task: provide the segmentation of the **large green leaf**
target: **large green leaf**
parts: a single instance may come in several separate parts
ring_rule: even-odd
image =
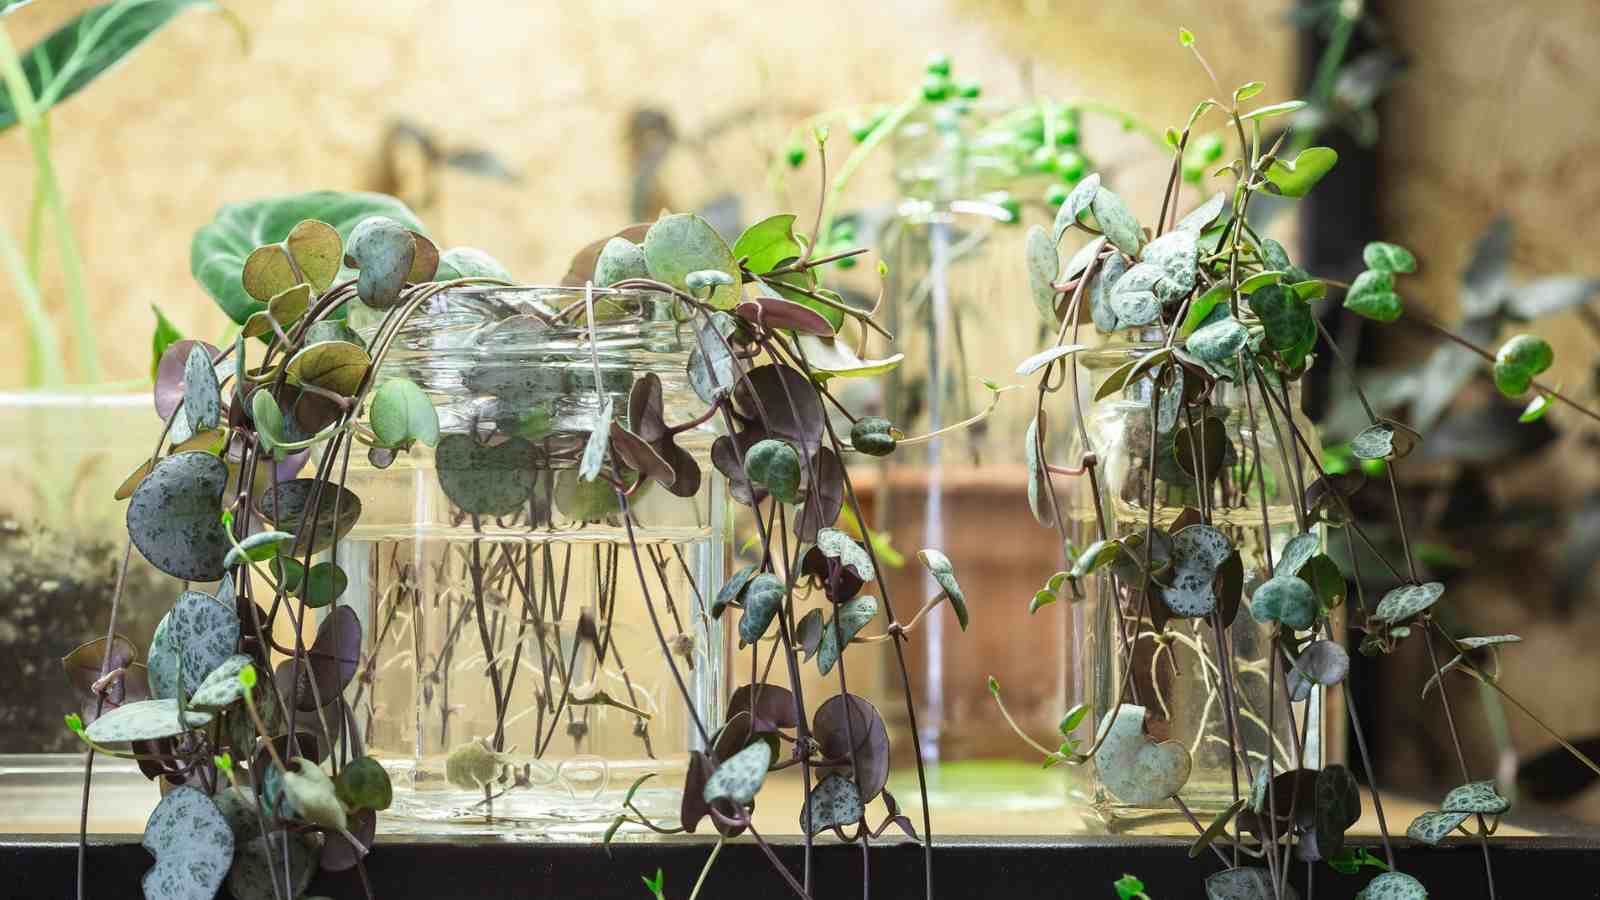
[[[382,193],[317,191],[274,196],[221,207],[213,221],[197,231],[191,245],[191,274],[235,323],[243,324],[250,315],[266,306],[245,292],[241,279],[245,260],[257,247],[285,240],[293,228],[303,220],[314,219],[333,225],[346,242],[355,226],[368,216],[386,216],[418,232],[425,230],[412,212],[400,201]],[[342,269],[338,278],[352,277],[351,269]]]
[[[218,9],[217,5],[209,0],[147,0],[137,3],[107,3],[93,8],[63,25],[40,43],[21,54],[21,64],[41,112],[75,94],[119,62],[172,20],[176,15],[191,7]],[[18,122],[18,116],[9,91],[0,91],[0,131]]]
[[[729,276],[731,283],[716,287],[711,294],[711,305],[721,309],[733,308],[740,295],[740,271],[733,253],[711,225],[695,214],[675,214],[662,217],[648,230],[643,243],[643,252],[652,277],[682,289],[687,289],[687,276],[693,272],[716,270]]]

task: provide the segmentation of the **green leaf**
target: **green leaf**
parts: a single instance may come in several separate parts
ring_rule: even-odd
[[[124,704],[103,714],[86,728],[85,735],[97,744],[114,744],[171,737],[203,727],[212,720],[211,713],[188,709],[181,716],[177,698],[138,701]]]
[[[1467,820],[1472,814],[1464,812],[1455,812],[1431,811],[1420,815],[1408,826],[1406,834],[1411,839],[1434,846],[1438,844]]]
[[[535,483],[535,472],[532,465],[533,446],[523,438],[514,437],[494,446],[479,445],[470,434],[452,433],[441,438],[434,458],[441,489],[452,503],[464,513],[493,516],[508,515],[529,503]]]
[[[742,592],[744,608],[739,627],[740,638],[743,645],[754,644],[765,635],[783,604],[785,589],[783,580],[770,573],[761,573],[753,578]]]
[[[340,770],[335,786],[339,799],[350,809],[386,810],[392,804],[393,788],[386,769],[375,759],[365,756],[349,762]]]
[[[886,456],[893,452],[899,439],[904,436],[892,424],[889,420],[878,416],[862,416],[852,425],[850,436],[850,444],[853,449],[870,456],[879,457]]]
[[[1550,395],[1540,394],[1533,399],[1519,416],[1518,421],[1522,423],[1530,423],[1541,419],[1548,411],[1551,405]]]
[[[1492,779],[1473,782],[1456,787],[1449,792],[1441,803],[1441,811],[1449,813],[1460,812],[1487,815],[1502,815],[1510,810],[1510,802],[1498,793],[1495,783]]]
[[[1146,245],[1141,256],[1141,266],[1153,264],[1162,275],[1153,287],[1154,292],[1164,305],[1174,305],[1194,291],[1197,279],[1199,250],[1195,233],[1185,230],[1173,230]]]
[[[772,216],[752,225],[743,232],[733,246],[733,256],[737,259],[743,259],[750,272],[757,274],[765,274],[782,263],[798,257],[804,252],[804,248],[794,234],[793,227],[796,217],[790,213]]]
[[[226,818],[211,798],[195,786],[181,785],[168,791],[153,810],[146,825],[141,843],[157,860],[142,878],[143,896],[149,900],[210,900],[217,895],[234,859],[235,837]]]
[[[303,584],[296,588],[295,593],[302,598],[309,608],[321,608],[336,602],[344,593],[348,585],[348,577],[342,568],[332,561],[325,561],[313,565],[305,577]]]
[[[862,820],[865,812],[859,789],[854,782],[835,771],[827,775],[814,786],[801,811],[801,827],[807,833],[814,835],[836,826],[847,826]]]
[[[1029,376],[1060,359],[1082,350],[1087,349],[1088,345],[1078,344],[1070,345],[1057,345],[1034,355],[1025,360],[1017,367],[1016,374],[1020,376]]]
[[[1373,614],[1375,620],[1392,624],[1404,621],[1428,609],[1442,597],[1445,589],[1441,583],[1431,582],[1425,584],[1403,585],[1390,591],[1384,596]]]
[[[1308,105],[1304,100],[1292,100],[1260,107],[1242,115],[1240,120],[1247,121],[1270,118],[1294,112],[1304,108]]]
[[[1186,349],[1196,357],[1207,362],[1221,363],[1234,357],[1245,345],[1249,336],[1248,329],[1234,317],[1228,316],[1196,330],[1185,342]]]
[[[1076,184],[1058,211],[1051,230],[1052,244],[1058,244],[1062,236],[1069,228],[1078,223],[1083,213],[1091,209],[1095,198],[1100,191],[1101,177],[1098,173],[1089,175]]]
[[[1252,294],[1261,288],[1270,285],[1275,285],[1282,281],[1284,273],[1279,271],[1267,270],[1252,275],[1239,284],[1239,292],[1246,295]]]
[[[221,500],[228,481],[228,466],[216,456],[199,450],[177,453],[161,459],[133,491],[125,518],[131,541],[156,568],[179,579],[210,582],[219,579],[224,571],[223,561],[232,545],[221,525]]]
[[[1416,259],[1410,251],[1398,245],[1384,242],[1370,242],[1364,247],[1363,260],[1369,269],[1390,273],[1413,273],[1416,269]]]
[[[1179,331],[1179,338],[1186,339],[1198,329],[1218,306],[1227,302],[1231,292],[1228,284],[1219,282],[1191,302],[1189,309]]]
[[[744,462],[746,474],[752,482],[764,488],[782,503],[798,503],[801,472],[801,463],[799,455],[788,443],[775,439],[765,439],[752,446],[746,454]]]
[[[340,831],[345,830],[348,824],[347,815],[338,798],[337,790],[331,778],[315,764],[306,759],[297,757],[288,761],[291,768],[279,773],[284,796],[284,810],[300,821]]]
[[[1283,196],[1297,198],[1305,196],[1336,164],[1339,155],[1328,147],[1312,147],[1304,150],[1293,161],[1275,160],[1268,168],[1265,174],[1269,182],[1276,186]]]
[[[304,892],[316,870],[321,847],[314,844],[309,846],[304,839],[285,830],[277,830],[264,835],[258,835],[238,846],[227,881],[228,892],[237,900],[278,900],[284,892],[285,858],[292,877],[287,887],[288,897],[298,897]]]
[[[509,282],[514,281],[513,277],[505,267],[487,253],[477,248],[466,246],[462,246],[443,251],[432,281],[445,282],[463,278],[491,278]],[[597,267],[597,285],[599,283]]]
[[[594,273],[594,284],[598,287],[606,287],[621,281],[632,279],[648,278],[650,273],[641,247],[621,236],[610,238],[604,246],[596,262]]]
[[[109,2],[95,7],[68,21],[39,43],[20,54],[20,63],[41,114],[74,95],[130,54],[182,12],[190,8],[217,9],[217,4],[204,0],[146,0],[138,3]],[[0,90],[0,131],[18,122],[18,113],[9,90]],[[78,64],[71,73],[66,72],[70,60]]]
[[[1250,99],[1261,93],[1265,86],[1263,81],[1251,81],[1237,88],[1233,93],[1233,99],[1235,103]]]
[[[1180,27],[1179,32],[1179,41],[1181,46],[1185,48],[1193,47],[1196,39],[1194,33],[1186,28]],[[1143,889],[1141,884],[1139,890]]]
[[[1076,581],[1081,580],[1103,566],[1115,561],[1121,553],[1123,543],[1118,539],[1097,540],[1084,549],[1076,558],[1068,575],[1069,580]]]
[[[1128,269],[1116,283],[1109,296],[1110,311],[1115,315],[1118,324],[1125,327],[1146,325],[1156,322],[1161,316],[1163,301],[1157,291],[1164,278],[1164,274],[1158,266],[1148,263],[1139,263]]]
[[[1189,848],[1188,855],[1191,860],[1203,855],[1205,849],[1217,839],[1225,834],[1228,825],[1237,814],[1248,803],[1248,798],[1240,797],[1213,819],[1200,834]]]
[[[1348,290],[1343,304],[1345,308],[1365,317],[1382,322],[1393,322],[1403,313],[1400,297],[1394,292],[1392,276],[1386,272],[1367,270],[1357,277]]]
[[[1275,284],[1258,288],[1250,297],[1249,304],[1263,324],[1265,346],[1274,351],[1288,351],[1299,346],[1313,345],[1317,334],[1315,321],[1308,303],[1293,292]]]
[[[1279,552],[1274,574],[1281,576],[1296,576],[1320,549],[1321,537],[1312,531],[1293,537]]]
[[[1117,894],[1118,900],[1132,900],[1142,896],[1145,888],[1144,882],[1134,876],[1126,874],[1112,884]],[[1192,43],[1192,34],[1189,38],[1189,42]]]
[[[1063,718],[1057,728],[1063,736],[1069,736],[1082,722],[1090,711],[1086,704],[1079,703],[1072,707]]]
[[[838,661],[848,643],[877,615],[879,604],[874,596],[862,594],[838,606],[833,619],[824,625],[820,645],[816,656],[820,674],[827,675]]]
[[[1206,900],[1274,900],[1278,895],[1269,872],[1263,868],[1237,867],[1210,874],[1204,881]],[[1290,887],[1290,893],[1283,894],[1283,900],[1299,900]]]
[[[1025,248],[1028,280],[1035,307],[1046,324],[1053,327],[1057,324],[1056,303],[1057,292],[1054,283],[1059,271],[1060,261],[1056,245],[1042,227],[1034,224],[1026,233]]]
[[[708,804],[724,798],[731,801],[737,806],[742,807],[751,803],[762,785],[773,757],[772,745],[765,741],[756,741],[722,763],[707,780],[703,792],[703,798]]]
[[[687,277],[691,272],[715,270],[725,273],[733,282],[715,288],[710,299],[711,305],[719,309],[732,309],[739,297],[739,267],[731,250],[708,222],[694,214],[685,213],[664,216],[651,226],[643,241],[643,252],[652,277],[681,289],[688,290]]]
[[[896,353],[887,358],[875,360],[861,360],[846,342],[830,337],[825,337],[809,334],[797,334],[795,342],[813,371],[813,378],[822,383],[834,377],[870,377],[889,372],[898,367],[904,358],[904,353]]]
[[[1144,731],[1146,711],[1142,706],[1123,704],[1106,713],[1097,732],[1104,735],[1101,745],[1094,758],[1094,763],[1101,780],[1116,798],[1126,803],[1144,806],[1163,802],[1178,794],[1188,781],[1192,766],[1190,755],[1182,743],[1175,741],[1155,742]]]
[[[1258,622],[1265,624],[1276,621],[1290,629],[1303,630],[1310,628],[1315,622],[1318,610],[1317,601],[1310,585],[1297,577],[1281,575],[1276,576],[1257,587],[1252,596],[1250,607],[1251,616]]]
[[[245,666],[253,664],[253,658],[243,654],[234,654],[215,667],[194,692],[189,701],[190,707],[205,711],[214,711],[223,709],[242,699],[246,689],[239,679],[239,673]]]
[[[1196,238],[1220,216],[1228,199],[1227,192],[1220,191],[1215,193],[1206,201],[1187,214],[1175,224],[1174,230],[1193,234]]]
[[[1515,398],[1527,392],[1536,376],[1549,368],[1554,359],[1553,350],[1547,342],[1533,335],[1519,334],[1506,341],[1498,350],[1493,367],[1493,377],[1497,388],[1505,396]]]
[[[184,339],[182,334],[157,305],[151,303],[151,308],[156,317],[156,325],[152,338],[152,349],[151,378],[156,379],[160,359],[170,345]]]
[[[1428,894],[1423,885],[1413,877],[1399,872],[1386,872],[1373,879],[1362,893],[1363,900],[1427,900]]]
[[[304,220],[315,219],[333,226],[341,237],[347,240],[355,226],[366,217],[377,215],[394,219],[415,232],[424,228],[405,205],[393,197],[374,193],[318,191],[275,196],[221,207],[213,221],[197,231],[191,245],[191,274],[234,322],[243,325],[252,313],[265,308],[265,303],[251,297],[244,289],[242,277],[246,260],[257,247],[286,240],[293,228]],[[348,270],[341,270],[340,277],[350,278]]]
[[[955,576],[952,563],[944,553],[938,550],[929,548],[918,551],[918,559],[929,572],[951,603],[961,629],[965,632],[969,623],[969,616],[965,596]]]
[[[281,531],[262,531],[248,536],[235,547],[231,548],[224,560],[224,567],[228,568],[245,563],[247,560],[258,562],[270,560],[279,554],[280,549],[287,549],[286,543],[294,541],[294,535]]]
[[[404,224],[386,216],[369,216],[359,222],[350,234],[345,252],[345,260],[354,264],[359,273],[357,291],[359,300],[370,309],[382,311],[397,306],[401,289],[408,280],[413,280],[410,275],[418,258],[419,243]],[[249,263],[247,259],[246,279],[248,289]]]
[[[373,394],[369,411],[370,425],[380,447],[408,447],[416,440],[429,447],[437,446],[440,438],[438,414],[427,395],[413,381],[397,377],[385,380]]]
[[[1114,246],[1131,256],[1138,256],[1143,240],[1143,235],[1137,220],[1122,199],[1114,192],[1102,188],[1094,192],[1090,208],[1101,231]]]

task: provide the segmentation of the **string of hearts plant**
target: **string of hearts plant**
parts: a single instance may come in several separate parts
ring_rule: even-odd
[[[415,446],[440,443],[438,413],[415,383],[376,376],[406,319],[452,289],[512,283],[502,266],[470,247],[440,252],[404,206],[382,195],[321,192],[225,207],[193,242],[193,273],[242,328],[230,349],[179,341],[163,357],[155,394],[166,427],[150,458],[123,486],[131,548],[183,582],[219,582],[215,593],[185,589],[163,621],[146,656],[117,632],[117,597],[105,637],[81,646],[67,661],[86,703],[67,723],[87,744],[78,895],[86,895],[84,835],[94,755],[132,759],[165,790],[143,836],[156,861],[143,880],[150,900],[212,896],[225,883],[238,900],[301,897],[319,869],[359,871],[394,792],[382,765],[367,754],[345,689],[362,671],[362,629],[351,608],[336,604],[348,582],[338,547],[361,517],[362,498],[344,485],[351,452],[361,446],[380,468]],[[691,714],[695,735],[679,826],[662,828],[626,802],[606,840],[623,826],[691,832],[708,817],[720,835],[699,882],[727,838],[749,830],[796,895],[810,897],[813,838],[828,830],[865,848],[892,825],[916,839],[916,830],[887,790],[889,742],[881,714],[847,685],[845,651],[851,644],[890,641],[898,652],[919,621],[947,600],[965,627],[967,607],[947,557],[931,548],[918,555],[942,589],[907,620],[895,616],[868,533],[860,543],[833,526],[846,506],[864,522],[844,461],[852,453],[881,456],[930,437],[907,438],[883,418],[853,417],[829,391],[833,379],[876,375],[899,360],[861,358],[880,325],[818,284],[816,268],[861,250],[819,256],[788,214],[758,222],[730,247],[698,216],[676,214],[607,241],[579,256],[585,294],[554,317],[596,329],[596,296],[642,289],[672,298],[679,327],[695,340],[686,375],[708,408],[696,423],[664,423],[648,377],[635,383],[625,417],[604,410],[578,442],[577,477],[615,495],[604,514],[621,521],[641,584],[650,560],[637,540],[630,500],[651,481],[671,491],[701,477],[697,461],[671,446],[671,433],[717,417],[727,427],[710,454],[737,500],[751,507],[761,537],[760,562],[733,575],[711,607],[712,616],[738,606],[740,643],[750,648],[750,674],[719,723],[696,710],[654,606],[661,598],[644,593],[660,647]],[[798,766],[805,781],[805,864],[797,879],[755,830],[750,814],[767,772]],[[814,657],[822,674],[838,673],[838,693],[813,705],[804,698],[799,671]],[[789,688],[766,680],[781,653]],[[486,645],[488,673],[498,686],[499,662]],[[516,710],[496,691],[500,722]],[[884,813],[873,825],[867,805],[881,797]],[[321,608],[321,623],[308,647],[306,628]],[[916,715],[902,658],[907,714]],[[607,307],[608,321],[641,312]],[[827,406],[850,424],[844,439]],[[923,845],[930,845],[925,784]],[[882,612],[882,631],[865,633]],[[825,600],[800,614],[803,600]]]
[[[1384,461],[1404,558],[1397,564],[1382,555],[1348,505],[1365,477],[1358,471],[1288,484],[1298,536],[1285,544],[1246,598],[1237,547],[1213,523],[1246,492],[1258,493],[1263,516],[1269,504],[1260,423],[1277,436],[1286,474],[1318,466],[1311,444],[1295,424],[1289,389],[1323,345],[1340,365],[1349,365],[1313,313],[1312,304],[1341,289],[1345,309],[1380,323],[1408,315],[1492,364],[1496,386],[1510,397],[1534,390],[1589,417],[1596,415],[1536,379],[1553,361],[1546,341],[1518,334],[1493,353],[1405,308],[1394,283],[1417,265],[1410,251],[1379,241],[1365,247],[1366,270],[1350,284],[1313,276],[1294,265],[1280,244],[1255,233],[1248,216],[1252,198],[1264,193],[1303,197],[1337,160],[1332,150],[1312,146],[1290,160],[1277,156],[1287,133],[1263,137],[1265,124],[1302,106],[1298,101],[1243,110],[1262,85],[1254,82],[1199,103],[1183,130],[1168,132],[1174,165],[1154,228],[1143,228],[1122,200],[1090,175],[1067,198],[1051,231],[1034,227],[1026,237],[1026,264],[1038,308],[1052,312],[1055,344],[1022,363],[1018,375],[1038,375],[1037,414],[1065,387],[1084,454],[1069,466],[1052,463],[1038,419],[1025,438],[1035,516],[1062,532],[1065,566],[1035,598],[1033,608],[1081,596],[1085,578],[1109,579],[1118,598],[1116,641],[1159,643],[1187,627],[1216,636],[1215,690],[1223,702],[1234,802],[1205,825],[1182,800],[1190,761],[1181,743],[1155,744],[1144,732],[1146,717],[1129,667],[1091,738],[1074,737],[1088,710],[1077,706],[1062,721],[1060,750],[1044,751],[1047,764],[1091,765],[1114,793],[1174,804],[1200,833],[1190,855],[1213,852],[1225,868],[1204,879],[1211,900],[1281,900],[1298,895],[1289,880],[1292,862],[1305,861],[1308,887],[1319,860],[1346,874],[1367,865],[1383,869],[1362,892],[1369,900],[1425,898],[1424,885],[1397,869],[1365,739],[1352,709],[1348,714],[1382,828],[1384,860],[1345,846],[1345,831],[1360,818],[1361,796],[1354,775],[1343,766],[1308,767],[1298,728],[1285,766],[1277,752],[1250,754],[1236,724],[1249,712],[1240,687],[1230,682],[1224,633],[1241,607],[1272,632],[1267,693],[1298,701],[1347,679],[1350,661],[1329,620],[1348,588],[1325,543],[1342,534],[1355,568],[1356,603],[1348,612],[1366,655],[1387,655],[1401,641],[1421,635],[1434,671],[1422,694],[1436,693],[1445,712],[1463,784],[1409,826],[1408,836],[1433,845],[1458,828],[1482,842],[1489,897],[1497,895],[1486,842],[1509,807],[1491,781],[1475,780],[1467,767],[1444,676],[1452,671],[1473,677],[1528,713],[1497,684],[1492,659],[1515,635],[1461,637],[1447,632],[1432,613],[1446,588],[1420,579],[1395,481],[1397,464],[1422,438],[1402,423],[1376,416],[1362,395],[1371,424],[1351,442],[1356,458]],[[1079,379],[1080,313],[1085,305],[1096,328],[1106,333],[1132,328],[1159,336],[1153,347],[1113,371],[1096,391],[1096,400],[1116,393],[1148,402],[1150,444],[1140,461],[1150,492],[1142,528],[1117,534],[1102,500],[1106,460],[1090,442]],[[1232,176],[1234,185],[1179,218],[1179,177],[1191,131],[1206,115],[1224,115],[1242,154],[1215,174]],[[1087,478],[1099,539],[1074,554],[1057,483],[1066,476]],[[1243,393],[1254,447],[1231,448],[1215,400],[1221,386]],[[1361,588],[1359,542],[1402,584],[1370,605]],[[1184,484],[1194,502],[1167,528],[1155,524],[1156,480]],[[1092,238],[1063,268],[1056,245],[1073,228]],[[1163,427],[1171,433],[1170,467],[1155,443]],[[1600,770],[1543,722],[1534,719],[1588,766]],[[1187,30],[1179,36],[1217,83]]]

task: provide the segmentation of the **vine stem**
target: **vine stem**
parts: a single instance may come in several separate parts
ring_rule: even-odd
[[[1451,736],[1453,747],[1464,783],[1471,782],[1471,777],[1468,769],[1447,691],[1435,651],[1431,628],[1424,627],[1423,631],[1430,662],[1439,683],[1439,692],[1447,723]],[[1486,878],[1489,892],[1489,900],[1495,900],[1496,894],[1494,877],[1487,839],[1487,826],[1482,814],[1478,814],[1479,839],[1484,861]]]
[[[713,865],[727,839],[719,836],[717,841],[702,868],[689,896],[689,900],[697,900],[703,885]]]
[[[1496,358],[1491,353],[1422,314],[1408,311],[1408,317],[1445,338],[1493,364]],[[1530,382],[1534,389],[1559,401],[1572,409],[1596,422],[1600,422],[1600,414],[1535,378]]]

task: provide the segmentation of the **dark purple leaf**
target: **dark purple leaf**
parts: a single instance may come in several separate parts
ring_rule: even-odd
[[[321,867],[324,871],[337,872],[353,868],[362,856],[344,835],[329,833],[326,837],[321,859]],[[368,809],[361,809],[350,815],[347,830],[355,837],[362,847],[370,850],[375,838],[376,813]]]
[[[869,802],[880,793],[888,779],[890,746],[885,725],[879,713],[871,703],[853,694],[841,694],[830,697],[818,708],[813,719],[813,735],[819,743],[823,757],[830,759],[841,759],[854,752],[853,765],[842,765],[843,770],[856,773],[863,803]]]
[[[676,474],[671,466],[648,444],[637,435],[622,426],[619,422],[613,421],[610,426],[610,443],[617,456],[624,464],[670,489],[676,479]]]
[[[806,458],[820,447],[825,415],[815,387],[801,372],[785,365],[769,364],[750,370],[738,384],[734,392],[735,404],[745,418],[762,423],[769,435],[781,438],[796,446]]]
[[[812,547],[802,559],[801,574],[814,580],[815,585],[825,590],[830,601],[836,604],[848,601],[859,593],[865,583],[852,569],[841,564],[837,559],[831,558],[817,547]]]
[[[799,722],[799,715],[793,694],[788,689],[772,684],[759,683],[744,685],[736,690],[729,701],[728,712],[730,718],[740,712],[752,712],[758,731],[763,723],[783,729],[796,728]]]
[[[360,497],[345,487],[313,478],[299,478],[277,484],[262,496],[261,514],[279,529],[296,535],[292,556],[300,557],[326,549],[345,536],[360,518],[362,507]]]
[[[660,378],[653,371],[635,380],[630,392],[628,407],[628,423],[630,430],[646,443],[654,444],[667,436],[667,429],[663,416],[663,394]]]
[[[802,470],[813,479],[806,492],[806,496],[795,521],[795,529],[800,540],[808,542],[815,541],[819,531],[835,524],[843,505],[845,491],[844,470],[837,455],[830,448],[822,447],[815,454],[815,470],[808,466]]]
[[[698,493],[702,476],[701,469],[691,453],[668,441],[662,441],[654,446],[674,472],[673,482],[666,486],[668,491],[679,497],[691,497]]]
[[[711,457],[714,466],[727,478],[729,493],[735,501],[748,506],[753,506],[766,497],[765,490],[752,484],[744,471],[741,455],[733,438],[724,435],[717,437],[712,446]]]
[[[819,649],[824,631],[824,615],[821,608],[813,608],[796,624],[796,641],[804,652],[804,660],[809,661]]]
[[[741,302],[734,310],[736,315],[755,324],[775,329],[789,329],[797,332],[831,338],[835,332],[830,322],[819,313],[807,307],[782,298],[766,295],[759,295]]]

